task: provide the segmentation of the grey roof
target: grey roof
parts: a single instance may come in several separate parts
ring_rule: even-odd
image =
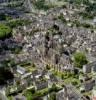
[[[17,66],[17,72],[21,74],[24,74],[26,71],[26,69],[20,66]]]
[[[18,95],[14,97],[13,100],[27,100],[27,98],[26,97],[21,95]]]
[[[50,76],[50,80],[53,82],[58,82],[58,79],[56,77],[56,75],[55,77],[52,73]]]

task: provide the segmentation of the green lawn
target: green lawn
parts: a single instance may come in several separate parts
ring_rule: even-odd
[[[83,93],[83,95],[88,96],[92,97],[90,96],[92,96],[92,92],[91,91]]]

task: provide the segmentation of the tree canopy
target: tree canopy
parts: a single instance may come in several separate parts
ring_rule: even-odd
[[[4,39],[11,36],[12,29],[8,26],[4,24],[0,24],[0,39]]]
[[[15,19],[17,20],[12,20],[8,22],[7,21],[7,25],[11,27],[11,28],[15,28],[19,26],[28,25],[32,22],[30,20],[20,19]]]
[[[13,75],[10,70],[4,68],[0,68],[0,85],[2,85],[6,84],[7,81],[11,79],[13,79],[14,76]]]
[[[54,6],[45,4],[45,0],[38,0],[34,2],[34,6],[38,9],[43,10],[47,10],[53,7]]]
[[[89,0],[69,0],[70,4],[71,3],[80,4],[88,4],[89,2]],[[67,1],[68,1],[68,0],[67,0]]]
[[[84,53],[80,52],[76,52],[74,55],[74,66],[77,67],[82,68],[83,65],[88,63],[87,59]]]

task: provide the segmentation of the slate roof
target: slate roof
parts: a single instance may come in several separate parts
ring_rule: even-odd
[[[16,95],[18,96],[13,97],[13,100],[27,100],[27,98],[26,97],[21,95]]]

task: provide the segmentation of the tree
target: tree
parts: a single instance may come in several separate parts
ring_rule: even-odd
[[[9,37],[13,34],[11,34],[12,30],[9,26],[2,24],[0,24],[0,39],[4,39]]]
[[[53,92],[53,91],[57,92],[58,90],[58,88],[54,82],[52,86],[49,90],[49,92]]]
[[[76,86],[77,84],[78,86],[78,81],[75,79],[72,80],[72,85]]]
[[[29,20],[19,19],[15,19],[17,20],[12,20],[7,22],[6,25],[12,27],[10,28],[15,28],[19,26],[28,25],[32,22]]]
[[[11,71],[3,67],[1,67],[0,70],[0,85],[2,85],[6,84],[8,80],[12,80],[14,77],[13,73],[11,73]]]
[[[50,70],[50,67],[47,63],[46,68],[48,70]]]
[[[61,75],[62,81],[64,78],[64,74]]]
[[[87,59],[84,53],[80,52],[76,52],[74,55],[74,66],[77,67],[82,68],[82,66],[88,63]]]
[[[45,1],[46,0],[38,0],[34,2],[34,4],[35,8],[41,10],[45,10],[45,11],[53,7],[52,5],[48,5],[48,3],[46,6]]]
[[[0,20],[6,20],[6,15],[3,13],[1,13],[0,16]]]
[[[33,88],[29,91],[33,94],[36,92],[35,89],[36,88]]]
[[[66,19],[64,17],[63,13],[62,13],[58,16],[58,20],[59,18],[63,23],[67,23]]]
[[[69,0],[69,3],[72,4],[72,3],[80,5],[81,4],[85,4],[85,5],[89,4],[89,0]]]
[[[36,68],[36,66],[33,62],[32,67],[35,68]]]
[[[50,99],[48,100],[56,100],[56,93],[54,92],[50,94]]]
[[[26,91],[25,95],[27,98],[27,100],[32,100],[33,98],[32,97],[32,93],[28,91]]]

